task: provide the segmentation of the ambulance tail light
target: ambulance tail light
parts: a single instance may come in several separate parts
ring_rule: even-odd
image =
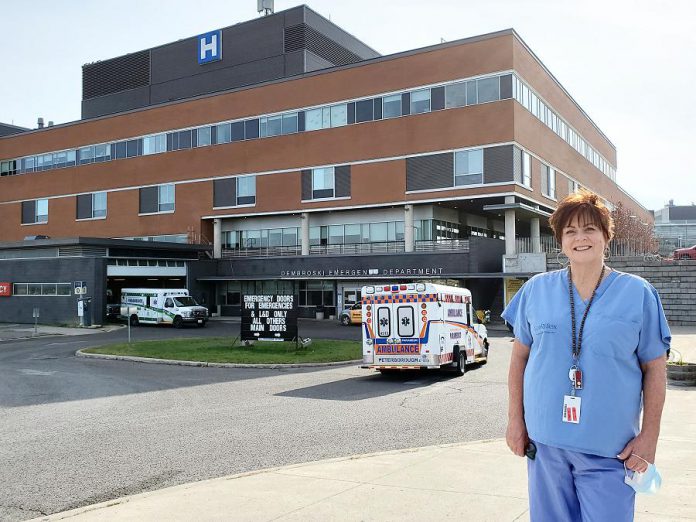
[[[400,285],[400,287],[399,287],[401,291],[404,291],[408,289],[407,285]]]
[[[421,283],[417,283],[415,289],[417,290],[415,291],[421,292],[425,291],[425,284]]]
[[[383,289],[383,291],[387,291],[386,292],[390,291],[390,287],[388,286],[384,286]]]

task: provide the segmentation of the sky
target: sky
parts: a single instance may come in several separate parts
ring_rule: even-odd
[[[696,145],[696,106],[691,95],[696,85],[696,2],[689,0],[491,0],[474,2],[463,0],[382,0],[306,0],[307,5],[380,53],[386,55],[509,28],[513,28],[618,149],[617,183],[647,209],[658,210],[672,198],[677,205],[696,204],[696,170],[693,163],[693,150]],[[258,17],[256,0],[119,0],[115,3],[92,0],[0,0],[0,17],[3,21],[0,39],[0,122],[35,128],[38,116],[58,124],[80,119],[82,65],[182,39]],[[276,12],[301,4],[297,0],[275,0]]]

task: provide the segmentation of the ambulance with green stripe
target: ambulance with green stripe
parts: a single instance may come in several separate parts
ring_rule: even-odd
[[[488,356],[487,328],[478,322],[472,303],[471,293],[468,289],[427,283],[409,283],[372,286],[363,286],[362,291],[363,367],[386,372],[400,370],[429,368],[433,369],[448,368],[460,375],[465,373],[467,365],[477,363],[486,364]]]
[[[189,294],[188,289],[123,288],[121,292],[121,316],[130,322],[131,326],[136,326],[141,323],[148,324],[170,324],[179,329],[185,324],[194,324],[200,327],[204,327],[208,319],[208,309],[199,305]]]

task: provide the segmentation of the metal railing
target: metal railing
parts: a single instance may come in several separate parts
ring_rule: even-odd
[[[612,240],[609,245],[609,249],[610,257],[639,257],[649,255],[657,254],[660,247],[658,240]],[[542,236],[540,239],[540,248],[539,252],[551,255],[556,255],[560,250],[560,246],[553,236]],[[535,252],[532,238],[528,237],[516,238],[516,253],[531,253]]]

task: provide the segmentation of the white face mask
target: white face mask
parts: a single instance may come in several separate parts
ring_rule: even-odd
[[[648,463],[648,467],[646,471],[642,473],[637,472],[627,469],[624,461],[625,475],[624,482],[631,487],[638,493],[649,494],[654,494],[658,492],[661,486],[662,480],[661,476],[654,464]]]

